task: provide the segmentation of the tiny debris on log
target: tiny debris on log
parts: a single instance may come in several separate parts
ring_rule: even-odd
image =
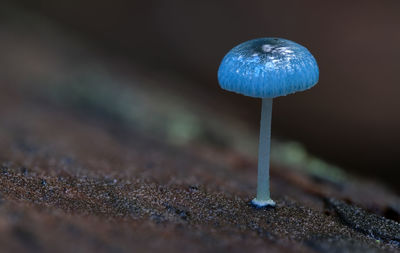
[[[326,202],[330,208],[333,208],[342,222],[347,225],[356,230],[364,234],[372,237],[378,240],[383,240],[387,242],[392,242],[400,245],[400,224],[394,221],[378,215],[370,213],[363,209],[354,205],[350,205],[342,201],[331,198],[326,200]]]

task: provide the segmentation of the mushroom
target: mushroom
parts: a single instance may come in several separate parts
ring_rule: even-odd
[[[258,157],[258,168],[257,195],[251,202],[254,206],[259,208],[269,206],[274,207],[275,203],[270,197],[269,172],[271,124],[272,102],[275,97],[286,95],[311,88],[318,82],[319,76],[319,70],[315,59],[309,51],[304,47],[292,41],[280,38],[260,38],[245,42],[235,47],[226,54],[219,67],[218,74],[218,80],[221,88],[247,96],[262,98],[262,103]]]

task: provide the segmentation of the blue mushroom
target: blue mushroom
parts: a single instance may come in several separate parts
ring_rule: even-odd
[[[252,204],[257,207],[275,206],[275,202],[270,198],[269,171],[272,101],[274,97],[282,96],[297,92],[306,90],[312,87],[318,82],[319,76],[319,71],[317,63],[312,54],[304,47],[292,41],[280,38],[260,38],[245,42],[235,47],[226,54],[221,63],[218,72],[218,80],[221,88],[247,96],[262,98],[262,107],[260,127],[260,133],[258,157],[258,172],[257,193],[256,198],[252,199]]]

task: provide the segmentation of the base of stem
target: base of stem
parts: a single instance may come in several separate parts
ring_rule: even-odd
[[[266,200],[259,200],[256,198],[254,198],[251,202],[252,205],[257,208],[271,207],[275,207],[276,205],[276,204],[272,199]]]

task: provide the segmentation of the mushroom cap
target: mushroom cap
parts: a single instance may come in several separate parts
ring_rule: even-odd
[[[230,91],[253,97],[264,98],[272,98],[289,94],[308,89],[315,85],[318,81],[319,77],[319,71],[317,63],[312,54],[304,47],[292,41],[280,38],[260,38],[245,42],[233,48],[226,54],[221,63],[218,72],[218,80],[221,88]]]

